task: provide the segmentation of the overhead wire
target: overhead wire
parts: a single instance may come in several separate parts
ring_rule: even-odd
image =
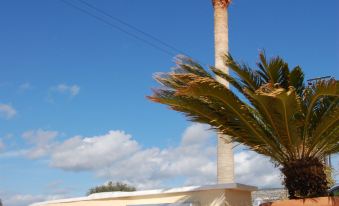
[[[78,1],[92,9],[122,24],[131,29],[136,31],[153,40],[170,49],[181,54],[188,56],[184,52],[170,44],[165,42],[159,38],[154,35],[147,32],[125,21],[115,16],[96,6],[92,4],[87,1],[83,0],[78,0]]]
[[[153,43],[143,38],[116,25],[97,15],[93,14],[87,10],[80,7],[66,0],[59,0],[63,3],[67,5],[92,17],[105,24],[130,36],[131,37],[135,38],[135,39],[140,41],[170,56],[170,57],[174,57],[176,54]]]
[[[114,24],[107,20],[99,16],[94,14],[87,10],[71,2],[71,0],[59,0],[64,4],[73,8],[99,21],[117,30],[130,36],[139,41],[144,43],[165,54],[173,58],[179,54],[187,57],[194,60],[198,60],[187,54],[174,46],[147,32],[115,16],[114,16],[100,8],[84,0],[76,0],[83,4],[89,8],[94,10],[111,19],[116,21],[121,24],[149,38],[149,40],[143,38],[138,35],[131,32],[119,26]],[[167,48],[166,49],[153,42],[156,42]],[[199,62],[205,65],[209,65],[201,61],[200,60]],[[169,49],[173,51],[167,50]]]

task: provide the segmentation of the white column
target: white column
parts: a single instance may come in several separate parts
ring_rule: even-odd
[[[229,1],[225,0],[213,0],[214,8],[214,17],[215,51],[215,67],[224,71],[224,72],[229,73],[228,68],[224,64],[223,59],[223,55],[228,54],[228,15],[227,8]],[[233,147],[232,143],[227,143],[224,139],[230,139],[226,136],[222,136],[218,135],[217,148],[217,181],[219,184],[226,183],[231,183],[235,181],[234,174],[234,157],[232,147]],[[224,84],[228,87],[230,84],[220,77],[216,77],[218,81]]]

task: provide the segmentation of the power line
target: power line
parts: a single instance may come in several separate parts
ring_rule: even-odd
[[[164,46],[169,48],[179,53],[183,54],[187,56],[184,52],[177,48],[163,41],[157,37],[137,27],[132,25],[133,24],[128,23],[117,17],[112,15],[104,10],[97,7],[84,0],[77,0],[80,2],[84,4],[90,8],[93,9],[98,12],[101,13],[106,16],[136,31],[161,44]]]
[[[142,34],[152,40],[172,50],[174,50],[170,51],[158,45],[127,30],[122,28],[99,16],[94,14],[87,10],[81,7],[77,6],[77,5],[66,0],[59,0],[63,3],[90,16],[114,28],[136,39],[162,52],[171,57],[173,57],[177,55],[177,54],[173,52],[174,51],[180,54],[182,54],[188,58],[197,60],[199,60],[192,57],[181,50],[153,35],[129,23],[121,19],[110,14],[102,9],[99,8],[91,4],[84,0],[78,0],[79,2],[96,11],[124,25],[129,28]],[[198,62],[202,63],[204,62],[200,61]],[[206,63],[203,64],[207,65]]]
[[[86,14],[104,23],[109,26],[134,38],[156,49],[170,56],[171,57],[175,56],[176,54],[161,47],[143,38],[139,37],[139,36],[128,31],[108,21],[101,17],[91,13],[88,11],[68,1],[64,0],[59,0],[63,3],[69,6]]]

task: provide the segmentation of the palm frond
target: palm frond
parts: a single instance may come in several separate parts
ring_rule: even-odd
[[[221,70],[214,67],[210,67],[210,68],[213,72],[216,75],[222,78],[228,82],[235,88],[240,92],[243,93],[244,91],[244,84],[235,78],[228,74],[222,71]]]
[[[240,64],[234,60],[232,56],[230,55],[225,55],[224,60],[226,66],[228,66],[231,70],[235,72],[240,79],[241,82],[249,89],[253,91],[254,91],[259,88],[262,84],[263,82],[258,73],[253,70],[248,66],[244,64]]]
[[[289,71],[288,64],[285,62],[279,57],[272,58],[268,63],[267,60],[266,56],[264,52],[260,52],[259,56],[260,62],[257,63],[259,70],[258,72],[265,83],[271,83],[272,85],[277,84],[286,89],[288,89],[289,83],[288,85],[288,81]]]
[[[262,127],[257,127],[260,125],[253,116],[248,109],[250,105],[248,105],[242,101],[233,93],[226,87],[220,83],[213,79],[209,78],[200,78],[200,77],[188,83],[187,87],[179,88],[177,92],[180,95],[185,95],[192,96],[196,98],[201,96],[209,98],[212,102],[216,100],[222,102],[224,107],[228,112],[228,114],[232,114],[236,116],[242,124],[242,125],[247,131],[258,139],[261,139],[262,142],[273,147],[278,154],[281,150],[272,137],[267,137],[265,132]]]
[[[301,96],[302,96],[302,92],[303,92],[305,88],[304,79],[304,74],[302,70],[298,65],[297,67],[293,68],[289,75],[288,82],[289,80],[289,85],[294,87],[295,88],[298,95]]]
[[[176,59],[176,67],[174,67],[173,71],[178,74],[179,73],[190,73],[195,74],[202,77],[212,77],[210,73],[209,73],[198,63],[194,61],[190,58],[183,56],[177,56]]]
[[[172,109],[183,113],[188,119],[192,121],[210,124],[218,133],[230,136],[231,140],[240,143],[261,154],[271,157],[273,161],[284,164],[290,161],[306,158],[318,158],[339,151],[339,87],[336,80],[320,81],[311,87],[305,87],[304,80],[304,74],[301,68],[297,66],[290,71],[288,64],[279,57],[273,58],[268,61],[264,53],[260,53],[257,71],[244,64],[239,64],[229,55],[225,55],[225,64],[236,74],[232,76],[214,67],[210,68],[213,74],[229,82],[232,87],[236,88],[239,92],[234,92],[219,82],[199,64],[190,59],[181,57],[177,60],[177,66],[172,72],[155,75],[156,80],[164,87],[154,90],[153,96],[147,97],[152,101],[167,105]]]
[[[320,98],[325,97],[331,97],[338,98],[339,96],[339,86],[337,86],[337,81],[333,79],[329,79],[331,80],[320,81],[310,87],[306,88],[303,94],[303,104],[305,115],[305,123],[304,136],[309,136],[309,135],[313,129],[312,126],[312,119],[318,117],[316,117]]]

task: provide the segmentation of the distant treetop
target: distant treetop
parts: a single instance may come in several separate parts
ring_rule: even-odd
[[[106,184],[101,186],[97,186],[90,189],[89,190],[87,194],[89,195],[94,193],[109,192],[119,191],[123,191],[127,192],[136,191],[136,188],[132,186],[125,184],[126,183],[117,182],[113,184],[113,182],[111,181]]]

